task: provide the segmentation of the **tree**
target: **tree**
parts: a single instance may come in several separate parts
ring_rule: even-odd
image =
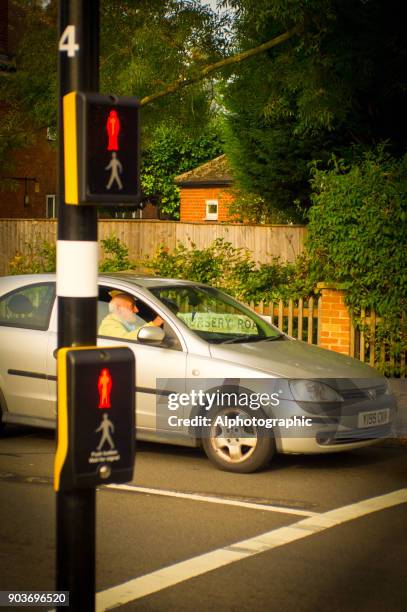
[[[191,169],[214,158],[222,153],[222,143],[220,139],[219,130],[215,123],[208,126],[204,134],[193,136],[186,135],[182,127],[169,123],[157,127],[151,142],[144,152],[142,163],[141,181],[143,193],[146,197],[158,202],[161,213],[176,219],[178,215],[180,199],[179,190],[174,181],[175,176]]]
[[[34,128],[40,126],[57,126],[57,93],[56,74],[57,66],[56,43],[56,3],[45,4],[34,0],[14,0],[10,5],[9,14],[15,34],[19,41],[16,63],[17,71],[0,77],[0,99],[3,103],[0,131],[0,163],[7,163],[8,150],[28,144],[31,140]]]
[[[397,18],[402,4],[396,0],[298,0],[230,0],[237,11],[236,28],[236,43],[239,49],[250,48],[283,30],[295,27],[299,33],[284,44],[240,66],[226,83],[223,90],[223,98],[226,109],[226,149],[239,184],[246,191],[263,197],[269,210],[284,210],[288,219],[303,218],[310,203],[310,161],[317,159],[327,164],[332,151],[350,159],[355,155],[354,144],[361,148],[369,148],[383,139],[389,139],[396,156],[406,151],[407,128],[404,116],[407,93],[405,67],[407,44],[401,19]]]
[[[179,197],[176,187],[170,183],[175,175],[209,159],[220,152],[220,139],[212,127],[214,111],[213,102],[214,96],[213,83],[194,78],[204,65],[221,60],[226,51],[227,43],[222,26],[225,21],[199,2],[191,0],[103,0],[101,4],[101,32],[100,91],[149,99],[149,105],[143,105],[141,117],[143,164],[142,181],[146,196],[155,196],[164,212],[176,214]],[[0,154],[4,161],[10,149],[28,142],[39,127],[57,127],[57,56],[56,52],[57,12],[57,1],[44,2],[37,0],[12,0],[12,11],[16,29],[21,33],[16,59],[17,71],[0,81],[0,100],[7,100],[8,106],[0,128],[1,141]],[[176,79],[191,82],[189,87],[175,91],[164,99],[160,96],[150,99],[151,95]],[[165,150],[169,156],[166,160],[159,154]]]
[[[143,98],[182,75],[190,75],[201,65],[221,58],[227,48],[218,17],[199,2],[190,0],[102,0],[101,5],[101,30],[100,91]],[[14,116],[13,129],[23,126],[19,131],[28,135],[36,128],[50,126],[56,128],[57,118],[57,56],[56,52],[57,12],[57,1],[44,2],[37,0],[12,0],[10,9],[20,36],[16,60],[17,72],[0,79],[0,99],[7,102],[9,115],[0,128],[6,136],[5,124]],[[148,144],[156,127],[172,121],[182,126],[188,135],[203,133],[211,119],[213,92],[210,83],[198,83],[166,99],[149,104],[142,112],[142,144]]]
[[[140,100],[160,90],[167,84],[177,79],[190,78],[204,65],[220,59],[228,49],[222,26],[224,19],[220,18],[206,6],[195,0],[107,0],[101,4],[101,90],[112,91],[122,95],[136,95]],[[194,82],[189,88],[175,92],[164,100],[152,99],[148,105],[143,105],[142,118],[144,142],[148,142],[152,132],[169,121],[182,126],[188,134],[202,133],[212,116],[213,89],[211,83]]]
[[[176,175],[210,159],[221,152],[219,132],[214,126],[212,103],[214,96],[212,83],[195,81],[194,77],[204,64],[219,60],[226,51],[226,41],[222,35],[221,20],[199,2],[184,0],[142,0],[138,2],[121,0],[110,0],[102,6],[101,86],[103,90],[116,92],[123,95],[137,95],[142,101],[142,158],[141,179],[143,195],[156,201],[161,213],[174,218],[178,218],[179,202],[179,191],[173,180]],[[172,96],[153,96],[168,83],[185,79],[192,82],[189,88],[172,90]]]
[[[226,55],[229,43],[225,33],[226,17],[221,18],[194,0],[140,0],[136,4],[129,0],[106,0],[101,6],[101,89],[123,95],[138,95],[143,106],[142,123],[142,140],[143,158],[142,183],[146,196],[154,196],[164,213],[176,216],[179,199],[178,191],[172,182],[174,175],[187,170],[221,152],[219,130],[214,128],[214,83],[208,79],[211,74],[262,52],[284,42],[293,35],[293,31],[288,31],[257,47],[234,55]],[[19,27],[23,32],[17,58],[17,72],[0,86],[0,97],[9,101],[9,111],[2,128],[3,146],[0,150],[4,160],[8,148],[29,138],[33,128],[40,126],[56,127],[57,94],[55,44],[56,22],[56,1],[42,2],[38,0],[14,0],[14,6],[17,10]],[[169,156],[164,159],[163,151]]]

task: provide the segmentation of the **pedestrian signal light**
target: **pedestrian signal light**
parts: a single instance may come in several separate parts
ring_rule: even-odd
[[[139,171],[140,165],[139,142],[139,104],[136,99],[127,97],[107,96],[95,93],[71,92],[63,97],[64,159],[65,203],[74,205],[133,206],[140,204],[140,188]]]
[[[135,365],[133,352],[128,347],[70,347],[58,349],[58,440],[54,468],[54,487],[55,491],[94,487],[102,484],[128,482],[133,476],[135,453]]]
[[[111,408],[111,403],[110,398],[112,387],[112,378],[110,372],[107,368],[103,368],[99,376],[98,380],[99,404],[99,408]]]
[[[116,110],[112,109],[110,112],[106,124],[106,128],[108,136],[108,144],[107,151],[119,151],[118,139],[120,130],[120,121]]]

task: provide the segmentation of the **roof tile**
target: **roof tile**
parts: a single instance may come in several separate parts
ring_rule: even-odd
[[[175,177],[175,181],[179,186],[190,185],[194,183],[205,184],[229,184],[233,182],[233,176],[228,162],[225,155],[221,155],[198,167]]]

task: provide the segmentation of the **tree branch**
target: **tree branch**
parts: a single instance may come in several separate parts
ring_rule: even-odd
[[[293,37],[299,31],[299,27],[296,27],[262,44],[247,51],[242,52],[216,62],[205,67],[195,75],[191,77],[178,79],[169,84],[165,89],[145,97],[140,100],[140,105],[144,106],[158,99],[171,94],[181,88],[204,79],[210,74],[215,71],[222,69],[227,66],[240,63],[265,51],[279,45]]]

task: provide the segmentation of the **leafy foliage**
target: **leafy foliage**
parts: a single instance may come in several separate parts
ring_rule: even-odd
[[[18,114],[21,124],[20,128],[23,132],[32,122],[38,126],[56,126],[57,120],[57,87],[56,76],[57,68],[56,35],[57,8],[56,2],[44,3],[34,0],[13,0],[9,11],[13,29],[17,31],[18,41],[16,48],[16,71],[0,81],[0,99],[6,101],[13,113]]]
[[[117,237],[113,235],[105,239],[101,240],[101,245],[102,245],[105,257],[99,265],[99,272],[112,272],[128,270],[134,268],[136,264],[128,258],[128,248]]]
[[[372,308],[381,319],[376,330],[376,334],[391,341],[392,356],[396,356],[407,349],[407,329],[406,325],[407,287],[406,259],[407,251],[407,155],[399,160],[392,158],[381,146],[376,151],[365,154],[359,162],[349,166],[343,159],[333,158],[331,168],[327,170],[319,170],[314,166],[312,184],[313,188],[312,207],[309,214],[307,249],[311,280],[340,283],[346,291],[346,301],[353,314],[360,320],[361,308]],[[370,330],[366,328],[364,333],[369,334]]]
[[[213,125],[205,134],[195,137],[188,136],[180,126],[172,125],[158,127],[155,131],[153,140],[144,153],[142,164],[141,181],[144,196],[157,201],[162,214],[175,218],[179,218],[179,206],[180,200],[178,187],[174,183],[175,176],[194,168],[222,153],[218,132]]]
[[[136,3],[132,0],[105,0],[101,5],[101,89],[124,95],[135,95],[141,99],[162,89],[177,78],[191,76],[204,64],[219,59],[226,50],[227,42],[221,26],[225,18],[220,18],[210,10],[209,6],[195,0],[140,0]],[[201,131],[210,118],[213,93],[211,85],[199,83],[144,108],[142,113],[144,140],[147,144],[152,129],[170,123],[179,124],[192,130]]]
[[[103,0],[100,9],[101,24],[100,37],[101,56],[100,63],[101,92],[141,97],[149,95],[181,75],[188,76],[203,64],[221,58],[228,44],[221,27],[222,20],[206,6],[194,0],[140,0],[136,3],[132,0]],[[20,119],[14,124],[23,132],[46,126],[57,127],[57,1],[25,0],[11,0],[10,12],[13,28],[18,38],[15,72],[2,79],[0,85],[0,99],[7,101],[9,109]],[[203,134],[212,114],[213,89],[210,83],[198,83],[164,100],[152,104],[142,112],[142,133],[143,147],[150,143],[154,130],[160,126],[174,123],[183,127],[189,135]]]
[[[56,3],[45,6],[34,0],[13,0],[9,10],[11,28],[21,40],[17,46],[15,59],[16,71],[0,79],[0,100],[4,102],[0,127],[0,163],[10,169],[10,161],[9,150],[31,144],[35,128],[56,125],[57,119],[57,93],[56,76],[57,64],[56,41]],[[4,185],[8,189],[10,185]]]
[[[181,278],[209,284],[218,287],[244,302],[252,302],[268,301],[275,299],[307,295],[312,292],[312,287],[303,273],[300,264],[296,265],[282,262],[276,257],[270,264],[257,264],[252,258],[250,252],[242,248],[237,248],[222,238],[218,238],[207,247],[199,250],[192,241],[187,247],[180,241],[171,253],[166,247],[161,246],[153,259],[146,263],[157,275],[166,277]]]
[[[56,272],[56,245],[46,241],[37,241],[30,243],[25,243],[25,253],[18,252],[8,261],[8,273],[12,275]],[[128,253],[128,249],[116,236],[111,236],[101,241],[105,258],[99,263],[99,272],[114,272],[127,270],[135,268],[137,263],[129,259]]]
[[[278,210],[268,207],[266,200],[262,197],[258,195],[241,191],[235,188],[231,192],[233,198],[229,204],[228,208],[228,212],[231,218],[236,222],[258,224],[285,224],[287,221],[287,214],[283,211]]]
[[[54,272],[56,269],[56,245],[46,241],[38,242],[25,243],[25,250],[24,254],[20,252],[16,253],[13,258],[8,261],[8,273],[12,275],[42,273]]]
[[[225,121],[226,150],[240,187],[263,198],[269,209],[284,211],[287,220],[303,219],[310,204],[310,163],[318,159],[326,168],[332,153],[351,161],[354,143],[370,147],[384,139],[390,140],[395,154],[402,155],[406,150],[407,132],[404,116],[407,94],[405,64],[407,46],[403,24],[393,17],[398,14],[400,5],[396,0],[307,0],[230,0],[237,10],[235,40],[239,49],[246,49],[264,41],[287,28],[298,26],[299,34],[280,46],[241,65],[223,87],[223,100],[227,110]]]

